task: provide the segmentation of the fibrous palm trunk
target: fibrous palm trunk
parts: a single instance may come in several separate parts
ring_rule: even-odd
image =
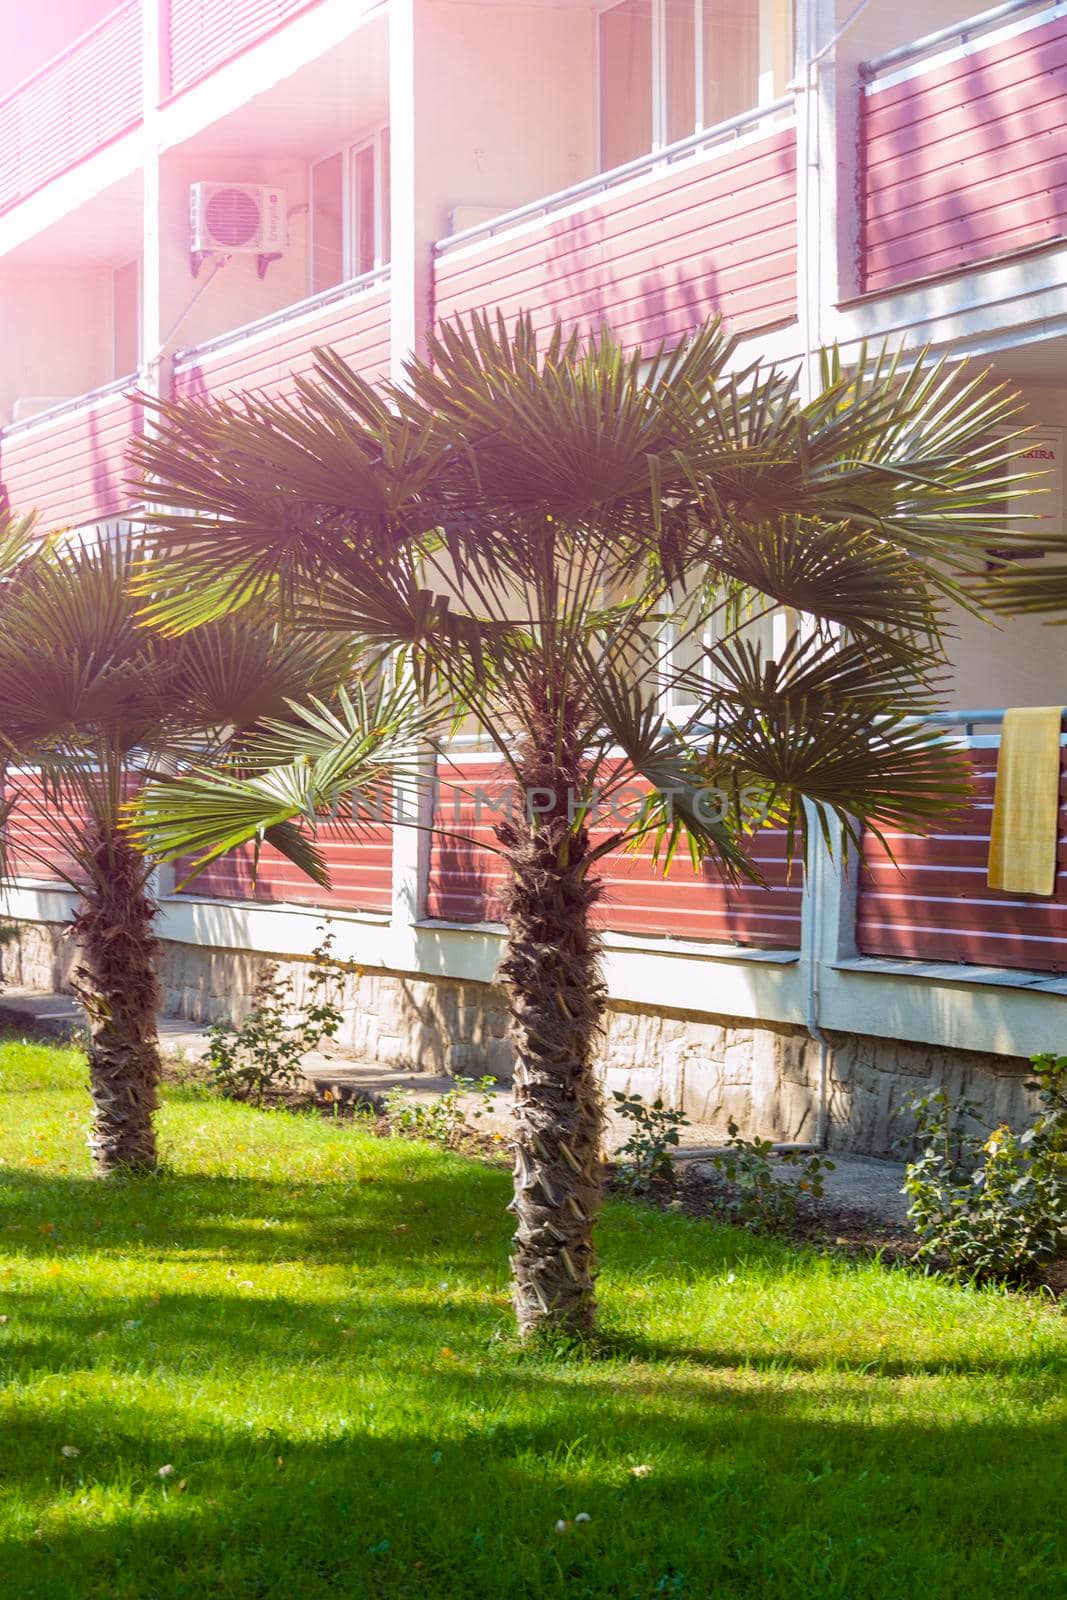
[[[510,937],[499,974],[508,991],[515,1048],[515,1194],[512,1206],[517,1218],[513,1260],[513,1296],[521,1335],[547,1330],[582,1336],[594,1326],[596,1262],[592,1235],[601,1197],[600,1158],[601,1109],[593,1062],[606,998],[599,965],[600,942],[588,919],[600,886],[581,871],[589,848],[585,829],[574,829],[569,818],[581,782],[580,764],[541,750],[521,762],[525,800],[497,830],[511,871],[506,910]]]
[[[146,890],[146,861],[118,830],[103,830],[93,854],[93,873],[83,891],[72,929],[79,946],[80,961],[75,973],[75,992],[86,1013],[89,1031],[90,1088],[94,1111],[90,1142],[98,1172],[155,1170],[158,1160],[153,1118],[157,1105],[161,1068],[157,1031],[160,991],[158,972],[159,943],[152,930],[158,908]]]

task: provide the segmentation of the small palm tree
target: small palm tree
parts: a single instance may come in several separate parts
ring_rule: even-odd
[[[90,1085],[94,1109],[92,1146],[98,1171],[154,1169],[158,1160],[153,1123],[160,1069],[157,1035],[159,945],[152,928],[158,911],[150,887],[155,862],[123,827],[126,807],[144,777],[233,743],[267,717],[285,714],[288,699],[334,683],[346,652],[309,638],[292,639],[270,623],[247,614],[175,641],[141,627],[129,589],[131,561],[128,550],[98,546],[62,552],[33,540],[30,525],[7,523],[0,533],[0,764],[5,822],[5,877],[15,868],[62,879],[78,894],[71,932],[79,951],[74,981],[88,1020]],[[19,811],[33,807],[34,828],[18,827]],[[269,825],[261,836],[278,837]]]
[[[474,717],[527,798],[495,831],[508,868],[507,946],[502,965],[516,1049],[514,1299],[521,1329],[585,1333],[593,1324],[601,1120],[593,1063],[606,1002],[594,913],[601,859],[651,833],[666,863],[679,842],[731,873],[756,877],[745,841],[761,818],[804,834],[807,799],[822,829],[927,825],[961,800],[967,783],[957,759],[919,719],[936,701],[944,604],[957,593],[947,568],[981,567],[983,548],[996,538],[1010,444],[989,441],[1015,410],[1012,396],[925,362],[907,372],[884,358],[847,373],[828,356],[822,391],[807,405],[781,370],[732,372],[733,344],[712,324],[681,348],[627,356],[608,333],[584,343],[556,331],[541,351],[525,317],[512,329],[483,320],[445,328],[405,385],[376,393],[328,351],[293,401],[163,405],[157,434],[137,449],[150,482],[155,621],[178,633],[273,594],[299,627],[344,638],[408,676],[425,707]],[[148,786],[142,823],[164,856],[229,844],[277,814],[272,762],[326,762],[323,729],[309,729],[262,750],[258,773]],[[752,640],[752,620],[781,606],[802,618],[788,646],[773,657]],[[643,794],[598,837],[589,828],[595,801],[640,785]],[[681,689],[686,713],[665,709],[663,689]],[[305,799],[288,816],[313,815]]]

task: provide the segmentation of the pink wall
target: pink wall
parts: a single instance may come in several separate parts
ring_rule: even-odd
[[[542,328],[557,318],[592,329],[606,322],[630,345],[681,336],[712,311],[722,311],[732,329],[751,329],[790,319],[796,312],[796,180],[794,128],[789,126],[609,189],[579,206],[441,255],[435,266],[435,316],[442,319],[484,308],[501,308],[509,318],[526,308]]]
[[[129,0],[101,26],[0,105],[0,212],[141,121],[142,108],[141,0]]]
[[[205,76],[225,61],[253,44],[280,24],[316,4],[319,0],[170,0],[170,25],[169,48],[171,93],[179,92]]]
[[[1063,112],[1067,75],[1067,16],[1037,26],[1025,19],[1011,37],[922,71],[898,83],[866,91],[862,107],[864,174],[862,236],[863,289],[872,291],[1048,243],[1067,235],[1067,126]]]
[[[594,914],[598,923],[608,929],[636,934],[666,935],[773,948],[796,949],[800,942],[802,875],[799,864],[787,873],[784,833],[768,829],[758,837],[753,854],[769,886],[726,886],[713,866],[695,874],[684,848],[678,851],[667,878],[653,859],[651,842],[645,843],[637,854],[615,854],[603,863],[604,895]],[[426,915],[454,921],[499,920],[506,874],[502,859],[494,849],[494,811],[483,803],[475,806],[474,790],[502,798],[509,782],[491,763],[439,763],[440,787],[435,826],[442,831],[432,835]],[[606,836],[607,825],[594,833],[594,839]]]
[[[279,323],[251,337],[237,338],[217,351],[175,369],[175,388],[178,395],[223,397],[236,391],[263,390],[273,395],[291,390],[293,377],[311,372],[313,362],[312,349],[319,345],[333,348],[371,383],[387,373],[390,353],[390,296],[387,282],[331,302],[288,323]]]
[[[117,515],[137,499],[127,487],[126,449],[131,437],[142,430],[141,408],[121,392],[112,392],[55,418],[33,423],[14,433],[0,434],[0,490],[16,514],[37,510],[42,530],[79,525]]]

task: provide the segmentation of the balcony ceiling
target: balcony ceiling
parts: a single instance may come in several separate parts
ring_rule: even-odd
[[[44,264],[51,266],[115,266],[141,255],[142,249],[143,217],[142,181],[140,172],[135,172],[95,194],[81,205],[60,215],[49,225],[3,254],[3,267],[18,269]]]
[[[261,157],[316,157],[388,119],[388,31],[385,16],[375,19],[316,60],[301,67],[174,147],[183,153],[240,154]]]

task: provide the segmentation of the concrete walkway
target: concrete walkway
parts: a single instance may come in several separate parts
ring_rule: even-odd
[[[452,1078],[384,1069],[340,1055],[316,1052],[305,1056],[301,1068],[316,1093],[330,1092],[342,1103],[351,1099],[368,1101],[380,1109],[388,1092],[403,1088],[418,1102],[428,1104],[454,1088]],[[831,1152],[836,1169],[824,1177],[826,1203],[894,1226],[905,1222],[907,1202],[901,1192],[904,1163],[870,1156]],[[0,1025],[23,1026],[62,1037],[83,1027],[82,1009],[69,995],[10,988],[0,993]],[[160,1045],[168,1058],[193,1062],[203,1058],[208,1048],[209,1028],[179,1018],[162,1017],[159,1024]],[[465,1112],[475,1131],[506,1136],[510,1133],[512,1101],[510,1085],[501,1083],[492,1090],[488,1109],[481,1095],[462,1096]],[[683,1130],[676,1159],[714,1174],[706,1159],[723,1145],[722,1129],[692,1124]],[[617,1152],[628,1136],[629,1127],[608,1110],[604,1144],[609,1155]],[[797,1175],[783,1167],[781,1177],[788,1182]]]

